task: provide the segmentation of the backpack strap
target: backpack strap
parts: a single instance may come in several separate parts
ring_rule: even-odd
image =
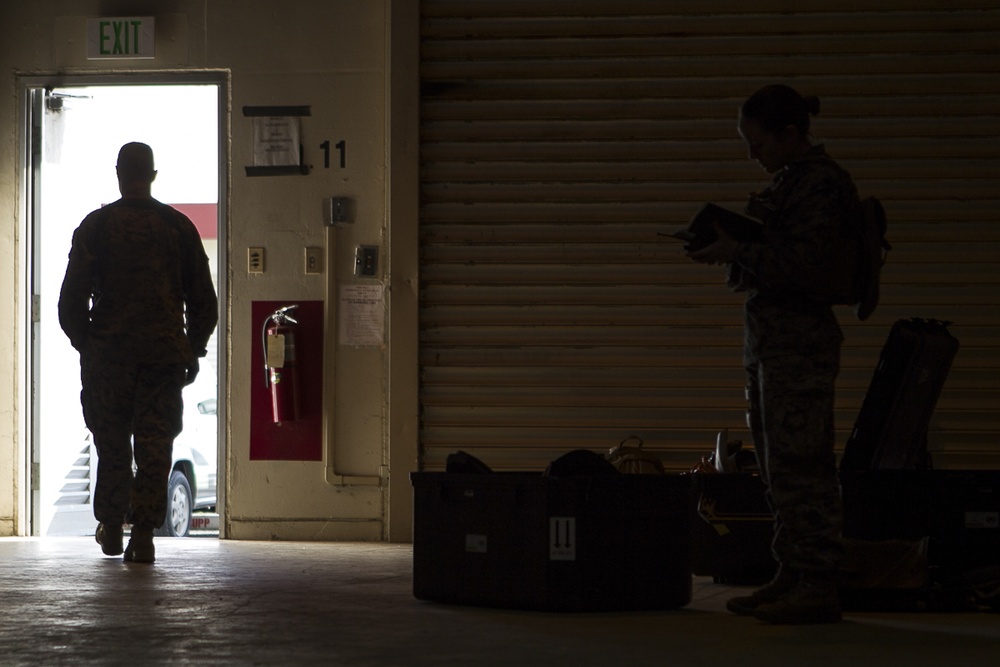
[[[858,265],[856,269],[856,276],[854,312],[859,320],[864,321],[873,313],[878,304],[880,296],[880,274],[891,246],[885,236],[887,229],[887,223],[884,207],[876,197],[868,197],[859,202],[855,218],[860,227]]]

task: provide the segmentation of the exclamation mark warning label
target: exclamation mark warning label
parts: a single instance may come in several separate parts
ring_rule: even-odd
[[[575,517],[550,517],[550,560],[575,561],[576,553]]]

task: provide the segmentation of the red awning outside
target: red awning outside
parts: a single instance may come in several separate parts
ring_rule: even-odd
[[[197,228],[202,239],[217,239],[218,233],[217,204],[175,204],[169,204],[190,218]]]

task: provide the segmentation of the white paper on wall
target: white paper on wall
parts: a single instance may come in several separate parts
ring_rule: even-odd
[[[300,119],[296,116],[262,116],[253,118],[253,154],[254,166],[298,166],[300,162]]]
[[[340,292],[338,336],[341,345],[363,347],[382,346],[384,339],[384,322],[385,316],[384,293],[382,283],[376,284],[362,284],[342,285]]]

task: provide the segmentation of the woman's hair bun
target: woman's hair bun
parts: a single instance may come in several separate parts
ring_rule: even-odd
[[[816,96],[805,96],[803,99],[804,106],[807,112],[811,115],[818,115],[820,112],[820,99]]]

